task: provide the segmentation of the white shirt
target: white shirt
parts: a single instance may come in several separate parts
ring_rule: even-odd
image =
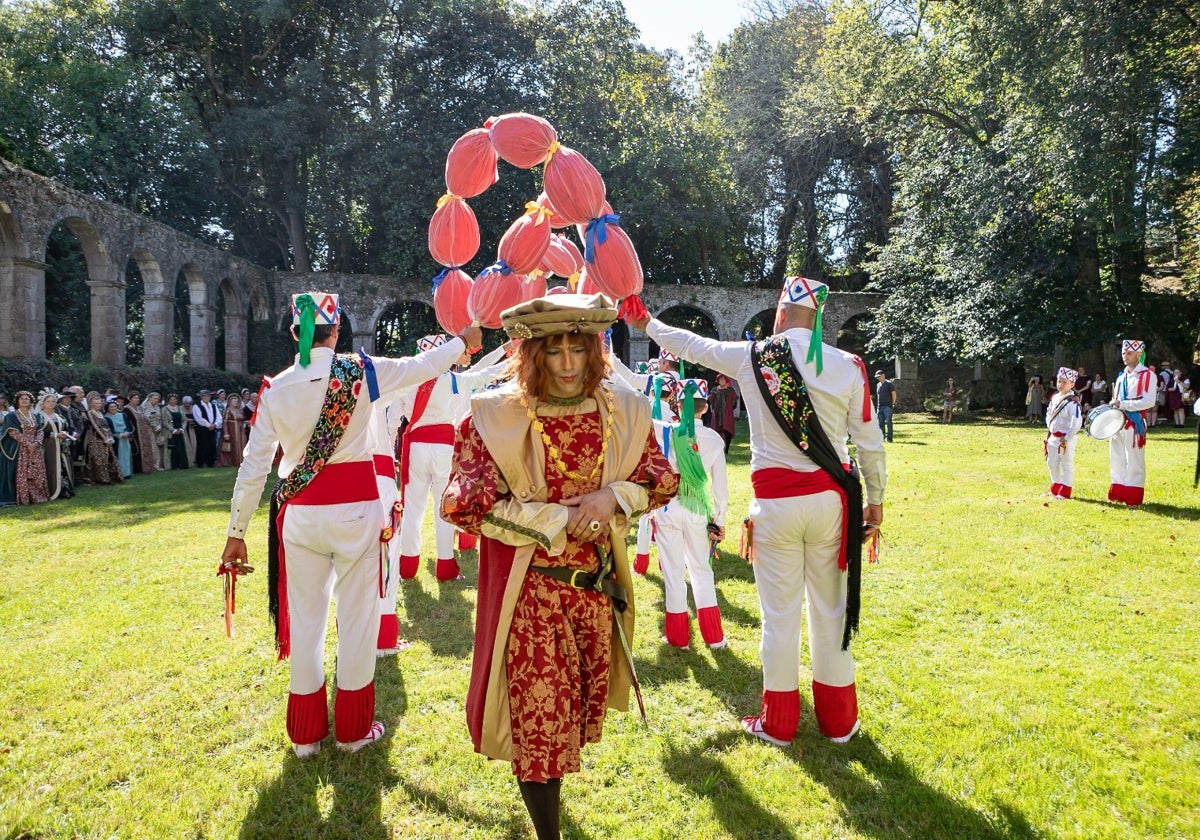
[[[271,379],[260,400],[256,421],[251,430],[233,492],[228,536],[242,538],[259,501],[278,445],[284,452],[277,472],[281,478],[288,476],[301,460],[324,404],[334,351],[327,347],[313,347],[308,367],[301,367],[297,362]],[[433,350],[413,357],[400,359],[378,358],[373,360],[381,400],[394,401],[402,389],[436,377],[448,370],[466,348],[461,339],[457,338]],[[368,388],[365,379],[349,424],[327,464],[372,461],[376,449],[376,426]]]
[[[220,409],[214,401],[207,404],[202,401],[193,403],[192,410],[192,415],[193,419],[197,425],[206,428],[216,428],[220,426],[222,422],[222,414]]]
[[[507,363],[493,364],[494,359],[502,357],[504,352],[501,348],[479,360],[475,365],[463,372],[448,372],[438,376],[427,403],[420,417],[412,424],[412,415],[419,386],[407,388],[399,396],[389,413],[395,415],[395,424],[399,423],[399,417],[409,417],[412,429],[433,425],[454,424],[462,417],[469,406],[469,396],[472,391],[485,386],[495,380],[506,369]]]
[[[703,425],[700,417],[696,418],[695,425],[697,447],[705,470],[709,477],[709,486],[713,507],[713,523],[723,528],[725,524],[728,506],[728,491],[727,468],[724,450],[724,442],[719,433]],[[671,424],[655,421],[656,433],[660,442],[669,438]],[[668,459],[673,469],[678,473],[678,465],[675,447],[669,447],[667,451]],[[669,505],[677,502],[671,501]]]
[[[1123,410],[1130,411],[1144,411],[1154,406],[1156,402],[1157,378],[1149,373],[1148,368],[1139,364],[1133,370],[1123,369],[1114,382],[1113,391],[1113,397],[1118,399],[1118,407]],[[1147,390],[1143,393],[1139,391],[1139,381],[1144,379],[1147,385]],[[1144,372],[1145,376],[1140,375]]]
[[[1081,428],[1083,419],[1078,402],[1073,402],[1055,413],[1061,401],[1068,398],[1057,392],[1051,396],[1048,406],[1046,418],[1046,424],[1049,432],[1060,437],[1069,437]]]
[[[796,328],[783,333],[789,340],[794,363],[806,382],[809,396],[824,430],[843,463],[850,462],[847,439],[855,442],[867,504],[883,504],[886,481],[886,461],[882,433],[876,421],[874,406],[868,401],[869,419],[864,421],[862,415],[865,381],[863,373],[851,355],[828,345],[823,346],[823,371],[818,377],[814,365],[803,358],[812,338],[811,330]],[[751,342],[723,342],[695,335],[685,330],[673,328],[652,318],[646,329],[648,335],[660,345],[681,358],[737,379],[750,425],[751,470],[776,467],[805,472],[821,469],[810,458],[799,450],[775,420],[760,393],[751,362]]]
[[[653,403],[654,381],[656,375],[664,380],[662,390],[663,398],[659,400],[663,421],[672,423],[679,419],[668,403],[668,398],[672,393],[674,384],[679,381],[678,373],[671,371],[640,374],[631,370],[614,354],[609,355],[613,375],[613,379],[644,395]]]

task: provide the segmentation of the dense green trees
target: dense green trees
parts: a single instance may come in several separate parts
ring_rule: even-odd
[[[699,41],[687,57],[646,50],[618,0],[576,4],[553,0],[265,0],[234,4],[198,0],[29,0],[0,6],[0,154],[272,266],[415,276],[435,273],[425,247],[425,227],[439,193],[445,153],[456,136],[494,114],[521,109],[543,114],[604,173],[612,202],[639,250],[649,282],[777,284],[786,272],[834,278],[837,289],[881,289],[891,296],[874,324],[878,344],[966,360],[1008,358],[1061,344],[1080,350],[1130,329],[1180,345],[1194,340],[1200,252],[1199,5],[1186,0],[757,0],[756,15],[715,48]],[[486,244],[475,270],[492,259],[490,248],[539,185],[540,175],[501,164],[501,182],[473,202]],[[1142,291],[1148,273],[1178,274],[1189,287],[1165,308]]]

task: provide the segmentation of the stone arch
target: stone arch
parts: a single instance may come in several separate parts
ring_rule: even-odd
[[[266,321],[270,319],[270,311],[268,299],[263,289],[256,285],[251,291],[249,298],[249,315],[255,321]]]
[[[55,315],[55,324],[60,333],[54,337],[54,353],[59,354],[65,352],[70,360],[79,361],[84,354],[95,365],[124,366],[126,356],[126,322],[125,299],[126,285],[123,273],[118,274],[99,230],[87,219],[80,215],[71,215],[72,208],[63,208],[63,212],[48,225],[43,250],[50,273],[37,301],[31,301],[28,340],[33,356],[45,357],[48,347],[46,325],[47,309]],[[69,287],[79,278],[76,268],[82,268],[88,293],[84,305],[78,291]],[[84,266],[72,265],[76,248]],[[86,304],[86,315],[81,311]]]
[[[776,309],[772,308],[760,311],[746,321],[738,338],[745,339],[748,332],[755,340],[765,338],[773,332],[774,321]]]
[[[139,291],[133,283],[126,286],[128,322],[132,322],[136,316],[141,321],[142,363],[146,365],[161,366],[170,365],[173,360],[175,323],[174,288],[169,287],[158,258],[148,248],[140,247],[134,249],[129,262],[135,265],[140,276],[140,301],[130,301],[130,295]],[[127,284],[131,273],[127,268]]]
[[[219,281],[216,290],[214,312],[214,349],[222,369],[237,372],[245,372],[247,361],[247,317],[246,305],[241,292],[232,279],[225,277]]]
[[[712,338],[725,339],[726,335],[723,329],[722,319],[714,312],[713,308],[695,300],[668,299],[668,301],[659,308],[657,318],[663,321],[663,315],[673,311],[689,313],[695,313],[712,326],[712,332],[701,333]],[[680,326],[687,326],[682,323],[668,322],[673,325]]]
[[[847,318],[843,323],[836,336],[831,335],[825,340],[841,349],[859,356],[867,366],[871,382],[874,382],[873,373],[881,369],[890,380],[895,377],[895,355],[885,356],[868,353],[866,349],[870,336],[865,327],[870,315],[867,311]]]
[[[382,356],[393,356],[410,355],[415,352],[417,338],[441,331],[433,307],[424,301],[402,300],[392,302],[380,307],[373,317],[374,352]]]
[[[0,195],[0,359],[35,358],[45,355],[44,320],[44,302],[41,308],[43,334],[40,348],[34,347],[31,338],[38,308],[35,302],[44,300],[45,278],[43,263],[36,263],[28,258],[28,250],[16,212],[4,197]]]
[[[187,363],[195,367],[213,368],[214,350],[213,326],[215,319],[214,308],[209,302],[209,292],[207,282],[200,267],[190,262],[182,265],[176,278],[175,292],[176,322],[178,329],[176,335],[176,352],[184,349]]]

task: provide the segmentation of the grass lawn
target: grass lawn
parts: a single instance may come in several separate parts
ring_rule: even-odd
[[[800,675],[805,713],[793,747],[777,749],[743,735],[737,717],[759,709],[758,610],[751,569],[735,556],[737,528],[750,496],[744,434],[731,457],[731,527],[716,571],[729,648],[679,651],[660,645],[662,598],[657,568],[636,583],[640,622],[634,648],[652,725],[646,732],[635,713],[610,715],[603,742],[586,749],[584,771],[564,782],[566,838],[809,838],[1200,837],[1200,493],[1191,487],[1196,431],[1156,428],[1149,439],[1147,504],[1135,512],[1106,503],[1107,444],[1079,440],[1074,501],[1050,503],[1039,429],[1008,420],[941,425],[902,414],[891,446],[882,562],[865,570],[862,632],[855,644],[863,730],[850,744],[836,747],[819,736],[811,717],[807,674]],[[136,479],[119,488],[85,488],[75,500],[0,512],[2,669],[0,704],[0,837],[522,838],[532,836],[509,766],[473,755],[462,717],[473,626],[475,554],[467,554],[466,581],[437,585],[430,556],[400,595],[402,633],[414,646],[377,669],[378,716],[389,726],[386,741],[352,756],[328,749],[306,763],[293,758],[284,730],[287,666],[274,662],[263,572],[242,582],[234,640],[225,638],[216,560],[224,540],[233,470],[190,471]],[[249,551],[265,573],[265,508],[256,515]]]

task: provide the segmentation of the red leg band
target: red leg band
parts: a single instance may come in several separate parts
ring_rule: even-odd
[[[375,689],[373,681],[362,688],[355,690],[338,689],[335,695],[334,716],[334,726],[337,740],[342,743],[350,743],[366,737],[373,722],[375,706]]]
[[[633,571],[638,574],[643,575],[648,571],[649,563],[649,554],[639,554],[635,555],[635,560],[633,566]]]
[[[389,650],[397,647],[398,637],[398,618],[396,614],[382,614],[380,617],[380,624],[377,643],[377,648],[381,650]]]
[[[329,733],[329,727],[326,692],[326,685],[322,684],[318,691],[305,695],[289,693],[286,716],[287,732],[290,740],[296,744],[311,744],[323,740]]]
[[[464,551],[474,550],[477,546],[477,539],[475,535],[466,533],[459,531],[457,537],[459,550]]]
[[[690,624],[687,611],[679,613],[666,613],[664,619],[664,631],[668,644],[677,647],[687,647],[690,642]]]
[[[833,738],[844,737],[849,734],[858,718],[858,710],[855,684],[839,687],[829,686],[813,680],[814,713],[820,730],[826,737]]]
[[[725,640],[719,607],[713,606],[699,609],[697,615],[700,632],[705,643],[709,645],[715,644]]]
[[[1124,501],[1124,485],[1116,484],[1110,484],[1110,486],[1107,497],[1109,501],[1113,501],[1120,502]]]
[[[419,569],[420,555],[400,555],[399,560],[399,574],[402,579],[411,579],[415,577]]]
[[[786,741],[793,740],[798,729],[800,714],[800,696],[798,689],[791,691],[763,691],[761,720],[763,731],[775,738]]]
[[[1071,486],[1065,485],[1059,485],[1059,490],[1057,494],[1065,498],[1071,498],[1072,489]]]
[[[460,574],[460,570],[457,562],[455,558],[438,558],[436,566],[436,577],[439,582],[445,582],[457,579]]]
[[[1124,500],[1127,505],[1142,505],[1144,498],[1144,487],[1126,486]]]

